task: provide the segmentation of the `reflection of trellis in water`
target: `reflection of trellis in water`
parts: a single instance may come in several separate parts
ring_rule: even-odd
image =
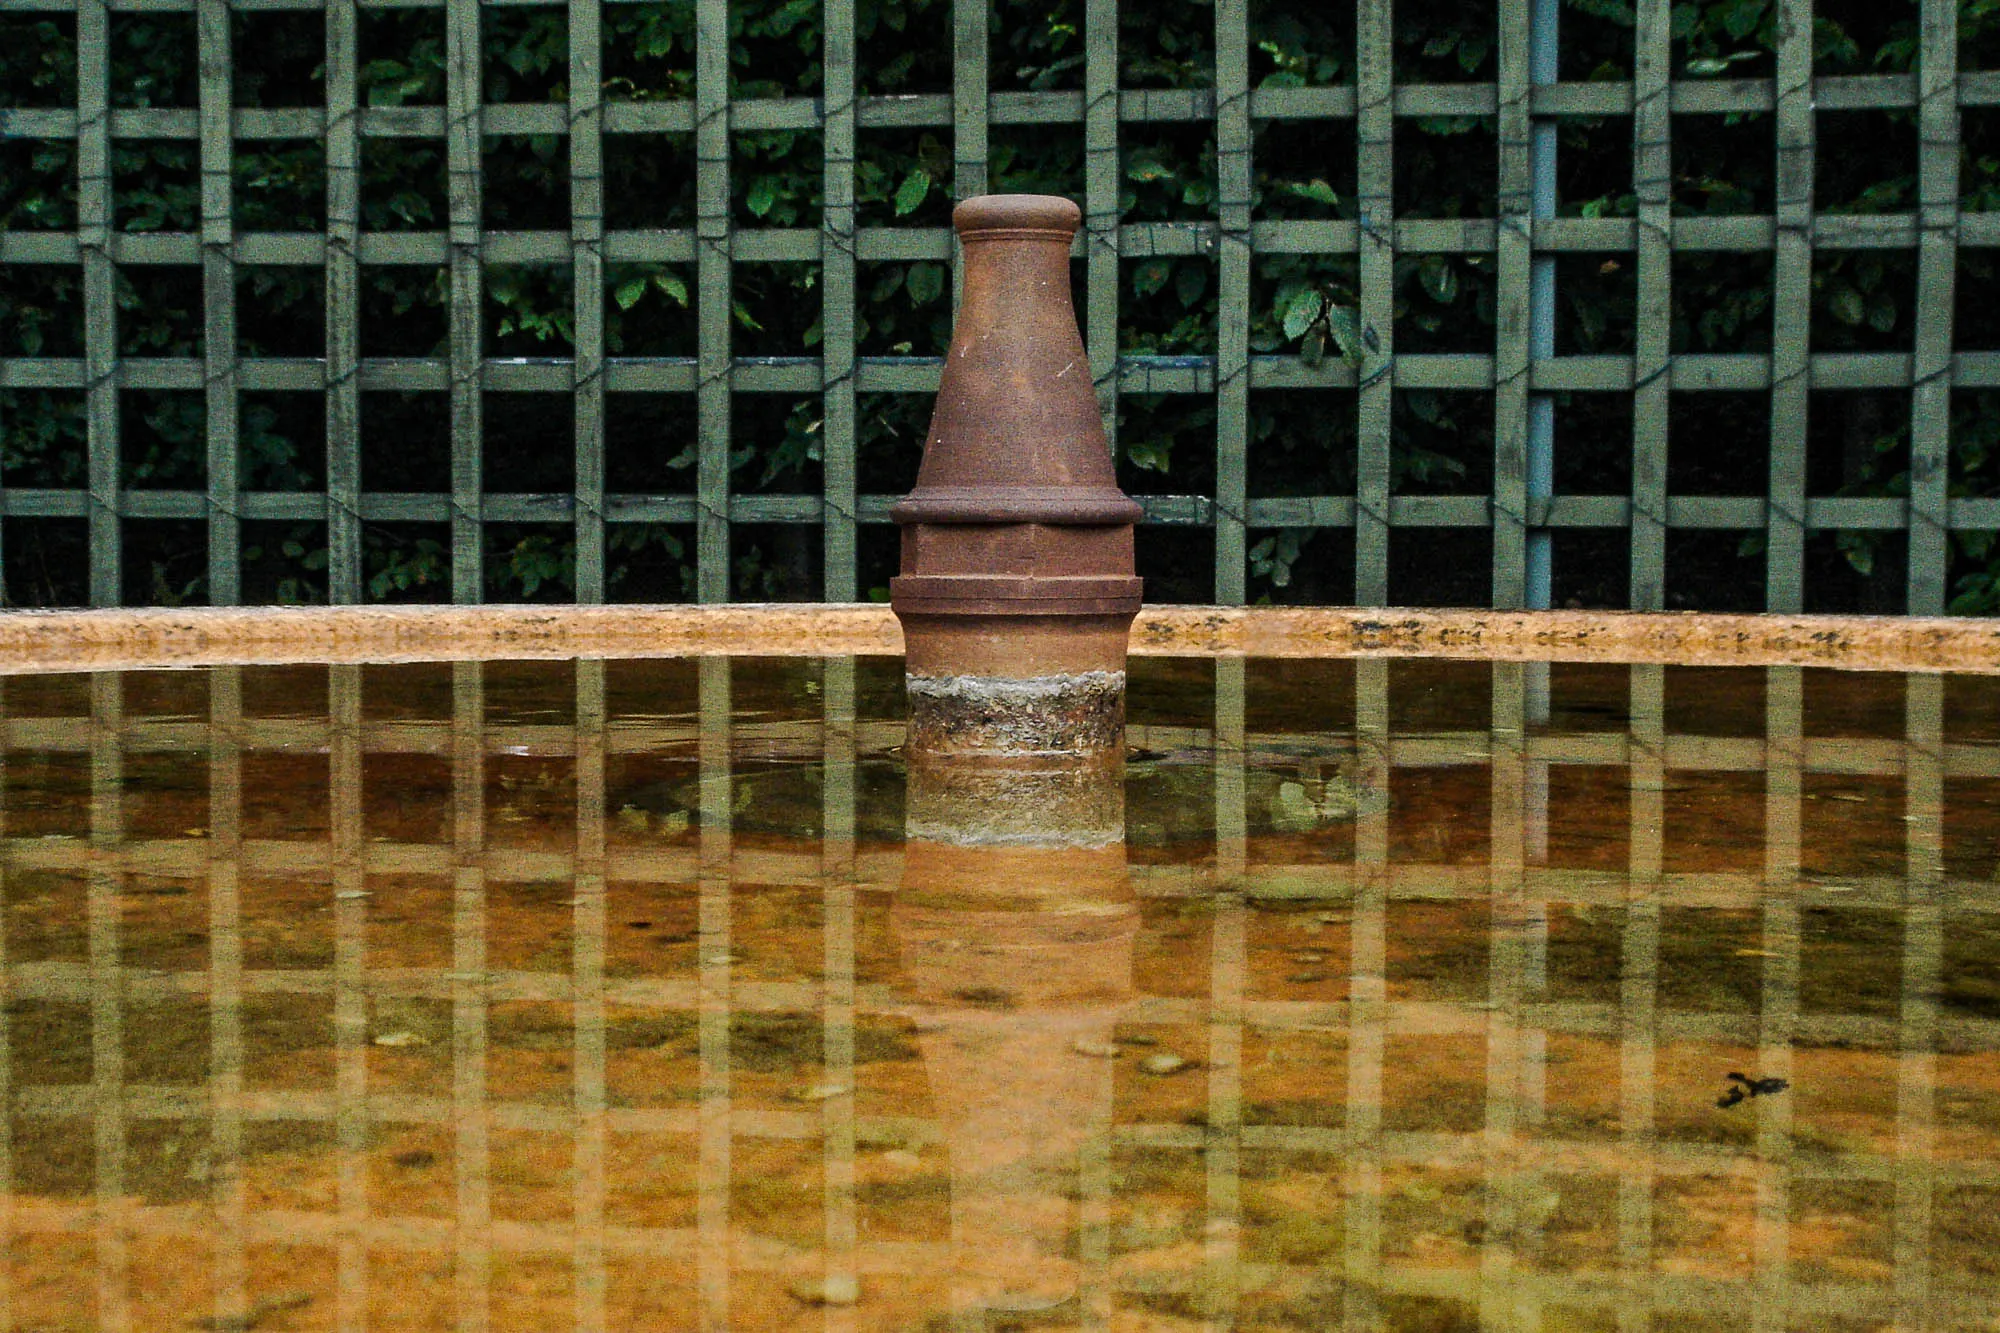
[[[847,1096],[784,1111],[741,1106],[731,1066],[731,1015],[804,1009],[823,1017],[826,1082],[854,1086],[856,1018],[883,997],[856,979],[858,891],[892,887],[894,870],[856,853],[856,759],[894,740],[894,723],[856,717],[856,666],[838,658],[823,665],[820,717],[801,729],[822,749],[821,857],[759,853],[758,883],[794,883],[822,896],[825,953],[817,982],[743,979],[731,957],[731,879],[746,863],[732,831],[732,777],[761,723],[732,723],[730,663],[702,659],[687,719],[610,716],[604,663],[576,666],[573,726],[491,720],[490,667],[452,666],[451,718],[423,725],[364,715],[365,668],[331,667],[323,717],[247,717],[245,671],[209,673],[209,720],[151,719],[129,710],[117,676],[88,677],[88,719],[28,716],[20,684],[5,685],[5,762],[18,773],[63,755],[88,763],[89,821],[74,837],[39,836],[8,812],[3,863],[12,888],[38,868],[82,878],[88,944],[73,962],[24,957],[16,930],[1,934],[8,1001],[55,1000],[89,1007],[90,1081],[46,1087],[20,1077],[36,1053],[1,1031],[0,1090],[12,1107],[0,1178],[19,1187],[34,1125],[90,1121],[95,1201],[11,1194],[0,1222],[9,1239],[88,1238],[69,1282],[105,1329],[134,1328],[137,1252],[156,1235],[212,1236],[217,1314],[251,1309],[250,1247],[292,1241],[337,1253],[339,1326],[360,1329],[386,1295],[376,1265],[399,1252],[449,1257],[461,1327],[486,1327],[499,1275],[533,1254],[568,1268],[579,1327],[606,1328],[613,1269],[630,1258],[692,1265],[704,1319],[719,1327],[762,1260],[730,1239],[736,1146],[766,1138],[821,1146],[826,1264],[876,1277],[949,1264],[948,1240],[871,1242],[857,1221],[857,1143],[939,1141],[923,1118],[862,1116]],[[1945,1310],[1970,1321],[2000,1315],[2000,1296],[1940,1269],[1938,1232],[1949,1191],[2000,1187],[2000,1162],[1940,1163],[1934,1090],[1938,1049],[2000,1050],[2000,1025],[1937,1012],[1945,960],[1944,782],[2000,776],[1992,750],[1943,743],[1944,681],[1909,678],[1902,739],[1808,736],[1801,672],[1766,672],[1763,739],[1668,734],[1663,669],[1631,667],[1629,729],[1554,732],[1531,721],[1546,705],[1546,667],[1491,666],[1491,725],[1481,731],[1403,732],[1391,726],[1392,662],[1354,664],[1359,782],[1382,790],[1424,767],[1491,768],[1490,865],[1434,864],[1392,856],[1394,805],[1362,804],[1347,864],[1263,865],[1253,859],[1245,751],[1289,740],[1245,731],[1258,666],[1218,661],[1213,725],[1138,727],[1141,743],[1215,747],[1214,866],[1134,867],[1140,894],[1154,903],[1213,896],[1211,968],[1204,996],[1140,995],[1132,1019],[1206,1030],[1207,1123],[1111,1123],[1084,1156],[1080,1217],[1086,1315],[1100,1322],[1135,1290],[1118,1256],[1122,1152],[1185,1152],[1205,1179],[1203,1267],[1183,1275],[1187,1302],[1221,1320],[1246,1307],[1284,1267],[1261,1258],[1244,1203],[1245,1154],[1337,1153],[1345,1199],[1343,1255],[1300,1267],[1357,1326],[1376,1327],[1388,1298],[1427,1294],[1474,1301],[1489,1324],[1534,1327],[1549,1304],[1615,1311],[1623,1327],[1678,1310],[1781,1328],[1837,1314],[1926,1326]],[[1795,1040],[1881,1052],[1895,1063],[1894,1149],[1801,1147],[1788,1097],[1759,1102],[1754,1141],[1729,1147],[1664,1135],[1660,1053],[1679,1041],[1754,1048],[1759,1073],[1795,1077]],[[1801,1010],[1802,910],[1860,903],[1901,913],[1900,997],[1893,1017]],[[1747,909],[1760,917],[1760,1009],[1738,1013],[1679,1010],[1658,1000],[1664,910],[1689,905]],[[1817,774],[1901,780],[1907,873],[1832,882],[1800,875],[1809,786]],[[1349,1003],[1265,999],[1248,963],[1259,906],[1305,896],[1352,908]],[[1665,856],[1670,773],[1766,772],[1761,869],[1680,874]],[[1421,901],[1489,902],[1493,933],[1482,1003],[1414,1003],[1392,995],[1398,907]],[[1246,1122],[1246,1038],[1316,1025],[1346,1033],[1342,1126]],[[1892,1229],[1885,1280],[1795,1281],[1787,1238],[1796,1190],[1826,1179],[1870,1184]],[[1659,1189],[1699,1176],[1734,1177],[1755,1191],[1754,1254],[1737,1280],[1659,1271]],[[1485,1238],[1476,1273],[1392,1253],[1384,1178],[1441,1164],[1483,1177]],[[697,1015],[701,1086],[692,1107],[618,1107],[609,1093],[607,1006]],[[1541,865],[1551,765],[1626,768],[1630,875]],[[698,756],[700,832],[691,845],[638,849],[608,836],[607,773],[616,756],[670,746]],[[607,884],[689,884],[698,897],[699,955],[691,976],[607,976]],[[510,1100],[489,1091],[489,1008],[523,998],[569,1006],[574,1094],[560,1106]],[[1385,1116],[1399,1051],[1458,1034],[1484,1045],[1483,1121],[1461,1133],[1408,1132]],[[275,1092],[246,1084],[246,1006],[283,994],[331,996],[337,1054],[329,1087]],[[334,1207],[322,1212],[254,1208],[232,1170],[256,1125],[330,1125],[339,1160]],[[575,851],[518,851],[489,836],[489,767],[520,754],[574,758]],[[245,879],[325,875],[333,924],[330,968],[259,968],[246,963]],[[610,1137],[645,1134],[698,1145],[696,1223],[657,1230],[624,1224],[608,1206]],[[369,1087],[371,1000],[401,992],[450,1004],[450,1091],[429,1097]],[[448,845],[369,839],[363,824],[364,757],[415,753],[450,756],[453,825]],[[449,876],[449,966],[382,969],[367,956],[367,873]],[[126,873],[206,882],[206,964],[166,973],[125,961],[120,894]],[[377,1124],[426,1124],[455,1137],[450,1217],[392,1216],[373,1202],[363,1165]],[[507,971],[489,963],[490,882],[574,884],[570,971]],[[1622,975],[1615,1004],[1538,1000],[1550,903],[1593,905],[1618,922]],[[493,1132],[520,1128],[566,1135],[573,1160],[572,1224],[496,1219]],[[1536,1193],[1554,1173],[1594,1175],[1616,1195],[1616,1257],[1595,1273],[1540,1264]],[[275,752],[328,756],[329,832],[300,842],[246,836],[246,761]],[[1577,1035],[1617,1047],[1617,1130],[1593,1142],[1566,1138],[1545,1124],[1548,1044]],[[207,836],[144,837],[126,828],[124,779],[135,757],[171,752],[198,763],[206,747]],[[203,1210],[130,1204],[135,1145],[161,1118],[193,1123],[208,1135],[215,1167]],[[194,996],[207,999],[208,1080],[188,1085],[142,1084],[134,1013]],[[1990,914],[2000,906],[1986,885],[1951,885],[1952,912]],[[7,1267],[0,1323],[12,1324],[28,1273]],[[865,1326],[866,1307],[824,1312],[829,1328]]]
[[[1250,16],[1243,0],[1216,5],[1214,89],[1120,89],[1115,0],[1088,2],[1082,92],[990,93],[985,0],[953,0],[954,80],[950,95],[856,98],[855,4],[826,0],[823,98],[730,99],[727,0],[697,0],[693,100],[606,102],[600,0],[568,2],[568,104],[481,104],[479,0],[445,0],[445,106],[358,106],[357,3],[326,0],[325,108],[232,109],[230,13],[296,9],[291,0],[172,0],[148,10],[194,11],[200,48],[197,106],[111,110],[109,0],[20,0],[11,10],[76,15],[78,106],[0,111],[0,135],[76,145],[78,230],[0,236],[0,262],[81,267],[85,333],[82,357],[0,359],[0,386],[81,391],[88,419],[88,487],[0,494],[0,515],[88,523],[92,602],[119,600],[122,531],[129,520],[176,519],[206,524],[212,601],[238,601],[243,521],[325,522],[332,601],[363,598],[362,523],[448,524],[454,598],[479,601],[483,525],[546,522],[574,529],[578,600],[605,599],[607,524],[672,523],[695,529],[701,599],[727,599],[732,523],[815,524],[823,533],[826,598],[855,599],[860,530],[886,523],[890,496],[856,493],[856,394],[933,392],[934,361],[856,356],[857,264],[948,258],[947,230],[856,227],[857,131],[949,127],[959,192],[987,188],[990,126],[1057,126],[1083,136],[1086,288],[1080,306],[1099,392],[1215,396],[1215,494],[1148,496],[1148,521],[1213,531],[1216,601],[1244,601],[1247,551],[1258,529],[1330,529],[1354,541],[1357,603],[1387,600],[1392,530],[1463,527],[1491,532],[1494,605],[1539,604],[1554,532],[1625,529],[1634,608],[1664,606],[1668,532],[1723,528],[1764,534],[1768,609],[1800,609],[1809,531],[1906,532],[1908,610],[1944,609],[1950,532],[2000,528],[2000,501],[1947,495],[1951,391],[2000,385],[1994,353],[1953,351],[1957,248],[2000,240],[1994,214],[1959,213],[1959,109],[2000,102],[1995,72],[1960,73],[1954,0],[1921,0],[1916,73],[1814,79],[1810,0],[1781,0],[1775,79],[1673,79],[1669,0],[1638,0],[1631,81],[1558,81],[1552,4],[1500,0],[1495,84],[1394,84],[1390,0],[1360,0],[1351,86],[1250,89]],[[1250,354],[1249,316],[1257,255],[1356,256],[1359,321],[1374,339],[1358,367]],[[1256,496],[1249,481],[1251,391],[1355,389],[1359,477],[1352,495]],[[1812,389],[1909,389],[1911,435],[1908,498],[1810,496],[1806,468],[1807,405]],[[1918,314],[1910,352],[1843,354],[1808,352],[1814,255],[1851,250],[1916,252]],[[1773,113],[1778,171],[1773,215],[1675,218],[1668,175],[1675,116]],[[1491,495],[1392,495],[1391,411],[1399,390],[1490,390],[1495,397]],[[1770,483],[1761,496],[1669,495],[1667,464],[1670,390],[1770,392]],[[1702,251],[1773,254],[1773,355],[1675,355],[1668,340],[1673,256]],[[1816,118],[1856,110],[1908,112],[1918,123],[1916,213],[1815,216],[1813,193]],[[1392,151],[1399,117],[1488,116],[1497,119],[1497,217],[1396,218]],[[1265,118],[1320,122],[1358,144],[1358,222],[1252,219],[1252,123]],[[1394,356],[1393,275],[1398,255],[1491,254],[1498,272],[1496,338],[1490,352]],[[1118,355],[1121,259],[1213,255],[1221,313],[1213,356]],[[1121,125],[1214,124],[1218,199],[1210,221],[1119,225]],[[729,472],[735,394],[821,394],[826,479],[818,495],[732,495]],[[483,390],[574,395],[574,491],[562,494],[489,494],[482,481]],[[606,394],[691,393],[699,421],[697,483],[687,496],[607,492]],[[740,228],[730,216],[731,131],[817,130],[825,142],[821,228]],[[450,395],[450,493],[363,492],[358,434],[367,389]],[[325,493],[246,492],[238,476],[238,394],[278,389],[325,395]],[[697,158],[697,225],[683,230],[606,230],[603,167],[606,136],[691,135]],[[824,357],[733,358],[729,320],[733,265],[817,262],[825,314]],[[208,452],[205,490],[121,490],[120,390],[205,390]],[[229,165],[238,142],[288,138],[322,142],[328,171],[325,233],[238,232]],[[693,265],[699,348],[694,358],[610,358],[605,346],[606,262]],[[563,360],[486,359],[479,344],[487,263],[547,266],[573,278],[575,357]],[[570,165],[569,230],[490,233],[481,230],[483,135],[566,136]],[[450,273],[450,353],[441,359],[363,358],[359,326],[363,266],[434,265]],[[203,218],[198,232],[136,236],[113,229],[112,145],[142,137],[198,143]],[[363,143],[387,135],[442,138],[450,168],[445,230],[363,234],[359,199]],[[1635,268],[1638,312],[1633,356],[1556,356],[1554,264],[1559,254],[1600,254]],[[1555,127],[1563,117],[1632,116],[1636,219],[1555,217]],[[317,359],[238,356],[236,275],[243,264],[323,270],[327,343]],[[118,355],[117,269],[199,264],[204,292],[203,359],[134,359]],[[1634,413],[1629,494],[1554,495],[1553,393],[1629,394]]]

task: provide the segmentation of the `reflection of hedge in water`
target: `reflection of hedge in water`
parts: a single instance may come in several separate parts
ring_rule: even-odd
[[[1249,399],[1251,495],[1352,494],[1356,461],[1351,391],[1260,391]],[[1812,348],[1821,351],[1908,350],[1914,325],[1914,252],[1823,249],[1812,271]],[[1915,116],[1903,110],[1819,113],[1815,208],[1828,213],[1909,213],[1917,202]],[[1899,495],[1907,488],[1909,392],[1816,393],[1812,406],[1812,494]],[[1355,217],[1355,153],[1347,122],[1254,122],[1254,218],[1271,222]],[[1775,198],[1770,114],[1675,116],[1672,195],[1680,214],[1769,213]],[[1259,255],[1252,269],[1251,348],[1337,356],[1351,338],[1357,274],[1351,257]],[[1394,206],[1403,217],[1479,216],[1494,209],[1494,118],[1433,116],[1397,120]],[[1491,475],[1491,397],[1415,390],[1398,394],[1391,486],[1401,493],[1486,494]],[[1690,352],[1764,351],[1771,340],[1770,253],[1678,253],[1673,261],[1673,349]],[[1495,278],[1491,255],[1401,255],[1393,274],[1399,352],[1486,351],[1493,345]],[[1120,211],[1129,222],[1214,218],[1217,142],[1206,121],[1124,123]],[[1212,353],[1217,346],[1215,261],[1200,257],[1130,258],[1121,268],[1121,344],[1132,353]],[[1213,493],[1214,400],[1177,394],[1120,400],[1121,480],[1136,492]],[[861,224],[942,226],[954,180],[949,130],[862,131],[854,180]],[[800,0],[749,0],[731,7],[730,91],[738,97],[818,95],[823,41],[817,6]],[[862,94],[936,93],[951,88],[951,32],[946,0],[862,0],[857,14]],[[693,6],[648,3],[605,7],[604,95],[615,104],[693,95]],[[732,212],[739,226],[817,226],[824,180],[819,132],[770,129],[733,135]],[[860,264],[854,334],[864,355],[937,355],[949,337],[949,275],[929,261]],[[243,108],[322,103],[323,16],[303,12],[233,14],[233,98]],[[235,220],[241,231],[319,231],[325,222],[325,150],[315,141],[238,140],[232,165]],[[1251,12],[1252,86],[1335,85],[1353,80],[1351,8],[1276,0]],[[998,0],[989,37],[993,91],[1081,89],[1082,0]],[[360,13],[361,100],[373,108],[437,106],[446,92],[443,12],[378,8]],[[1193,0],[1123,7],[1118,51],[1123,88],[1212,88],[1215,11]],[[691,135],[605,137],[608,226],[691,227],[694,201]],[[482,11],[485,100],[560,103],[569,90],[567,11],[524,7]],[[617,357],[693,353],[692,272],[682,265],[607,264],[606,352]],[[1394,75],[1401,82],[1491,82],[1497,74],[1492,0],[1397,8]],[[119,108],[195,105],[194,16],[136,11],[112,16],[111,87]],[[560,137],[488,136],[482,224],[493,230],[568,228],[570,169]],[[733,330],[738,354],[816,354],[822,334],[817,264],[737,264]],[[198,147],[191,141],[118,140],[113,148],[114,226],[130,233],[199,227]],[[21,388],[0,393],[7,486],[76,488],[84,482],[81,395]],[[365,394],[366,457],[368,490],[439,492],[447,456],[443,395]],[[1771,0],[1716,0],[1675,6],[1674,77],[1771,77],[1777,12]],[[441,140],[366,137],[361,154],[361,223],[371,233],[436,229],[446,220]],[[738,492],[816,491],[820,402],[815,396],[771,405],[741,399],[731,485]],[[569,267],[487,266],[486,345],[498,355],[571,355]],[[1629,351],[1638,311],[1629,255],[1560,257],[1557,345],[1563,355]],[[362,266],[362,355],[441,355],[447,338],[442,270]],[[1565,117],[1560,129],[1558,212],[1583,218],[1632,215],[1630,117]],[[240,266],[239,350],[246,355],[319,354],[321,270]],[[12,264],[0,293],[0,355],[80,356],[82,308],[74,269]],[[1816,7],[1816,74],[1908,73],[1916,58],[1916,8],[1841,0]],[[1622,395],[1559,395],[1559,488],[1601,495],[1630,491],[1629,406]],[[0,15],[0,107],[74,106],[77,58],[70,16]],[[196,356],[202,298],[192,269],[121,267],[121,354]],[[125,485],[199,486],[206,467],[202,406],[127,393]],[[488,407],[484,487],[497,493],[570,488],[536,469],[567,454],[499,438],[511,419],[521,439],[567,441],[574,430],[567,395],[511,395]],[[1278,600],[1344,600],[1352,570],[1347,532],[1290,530],[1252,534],[1251,591]],[[76,227],[74,145],[0,140],[0,226],[27,231]],[[1813,539],[1807,584],[1829,609],[1895,608],[1901,596],[1900,536],[1850,532]],[[320,486],[323,415],[244,399],[244,483],[252,489]],[[989,136],[989,188],[1083,193],[1081,127],[994,125]],[[246,596],[311,601],[324,596],[324,524],[276,522],[245,533]],[[486,553],[489,597],[570,596],[574,539],[564,524],[496,531]],[[378,600],[439,600],[449,571],[440,531],[387,523],[365,533],[367,594]],[[688,531],[614,524],[606,574],[614,598],[681,598],[693,587]],[[928,404],[885,394],[858,405],[857,463],[864,493],[908,486]],[[1671,562],[1670,604],[1761,605],[1759,533],[1742,544],[1705,539]],[[1562,79],[1630,77],[1633,19],[1623,0],[1567,0],[1562,17]],[[818,542],[775,531],[738,540],[731,587],[738,596],[811,595]],[[2000,396],[1968,391],[1954,406],[1954,493],[2000,494]],[[46,525],[23,524],[7,593],[25,602],[81,601],[83,560]],[[133,543],[148,565],[124,591],[137,601],[201,600],[206,563],[198,524]],[[1768,397],[1676,394],[1672,438],[1767,439]],[[1987,533],[1955,536],[1956,610],[2000,607],[2000,553]],[[1970,210],[2000,203],[2000,155],[1986,116],[1964,116],[1960,196]],[[1993,346],[1990,254],[1965,249],[1958,274],[1960,345]],[[1202,545],[1161,540],[1141,549],[1158,586],[1200,590],[1210,578]],[[1558,594],[1589,605],[1623,603],[1622,561],[1567,560]],[[1961,67],[1991,67],[2000,48],[2000,8],[1961,7]],[[686,434],[618,424],[640,405],[609,396],[609,467]],[[1764,479],[1710,476],[1676,457],[1676,494],[1763,494]],[[692,490],[692,450],[641,463],[651,493]],[[886,584],[892,547],[864,542],[863,588]],[[1458,594],[1418,574],[1392,591],[1420,601]]]

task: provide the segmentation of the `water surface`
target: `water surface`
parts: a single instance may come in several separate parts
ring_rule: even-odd
[[[1,1327],[24,1329],[1344,1328],[1994,1328],[2000,1302],[2000,680],[1766,669],[1134,659],[1123,843],[954,847],[947,833],[906,843],[900,663],[886,658],[211,669],[0,681]]]

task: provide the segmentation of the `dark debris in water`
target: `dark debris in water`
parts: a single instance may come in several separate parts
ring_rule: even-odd
[[[1725,1075],[1730,1084],[1726,1092],[1717,1099],[1717,1106],[1723,1109],[1729,1109],[1750,1098],[1773,1095],[1784,1092],[1790,1085],[1786,1079],[1775,1077],[1764,1077],[1752,1078],[1740,1072],[1732,1071]]]

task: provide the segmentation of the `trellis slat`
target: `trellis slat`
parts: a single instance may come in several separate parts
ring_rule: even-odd
[[[1396,377],[1394,362],[1393,97],[1393,12],[1391,0],[1358,0],[1356,52],[1357,106],[1357,198],[1359,234],[1359,323],[1363,349],[1359,366],[1357,436],[1357,519],[1355,539],[1355,604],[1380,606],[1389,600],[1390,528],[1389,504],[1393,461],[1393,411]]]
[[[447,130],[446,135],[449,282],[451,537],[451,593],[455,604],[478,603],[484,597],[483,566],[484,527],[481,500],[483,472],[483,272],[482,237],[481,18],[478,0],[445,0]]]
[[[1812,314],[1814,131],[1812,104],[1813,0],[1780,0],[1777,64],[1777,157],[1775,177],[1776,232],[1772,277],[1772,354],[1766,568],[1766,610],[1795,613],[1803,607],[1807,420],[1810,405],[1809,346]]]

